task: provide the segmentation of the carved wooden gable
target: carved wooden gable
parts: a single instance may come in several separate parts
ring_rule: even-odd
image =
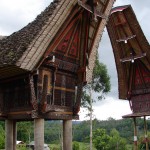
[[[56,35],[53,42],[50,45],[45,55],[46,58],[49,55],[54,55],[56,59],[60,59],[60,60],[80,65],[80,67],[86,67],[86,61],[91,52],[94,40],[95,39],[99,24],[100,24],[100,20],[97,21],[99,22],[95,22],[92,17],[92,15],[89,11],[82,9],[79,11],[78,5],[73,9],[72,14],[72,15],[68,17],[68,18]]]
[[[73,9],[71,14],[56,35],[53,41],[47,49],[45,56],[46,59],[44,60],[42,65],[41,65],[39,74],[40,78],[38,81],[44,80],[44,72],[50,72],[48,76],[48,80],[50,81],[51,88],[47,89],[48,91],[51,90],[47,96],[47,98],[49,94],[49,101],[52,102],[48,104],[47,107],[51,104],[58,106],[64,107],[71,110],[72,108],[77,113],[79,109],[81,97],[82,86],[85,81],[86,83],[86,68],[88,64],[88,58],[91,52],[93,43],[100,23],[100,20],[97,22],[94,21],[91,13],[86,10],[82,9],[81,8],[80,12],[77,4]],[[43,90],[43,85],[39,82],[39,89]],[[43,93],[40,90],[39,93]]]
[[[135,15],[131,7],[132,6],[120,6],[122,7],[117,7],[112,10],[110,19],[107,26],[108,31],[111,41],[114,53],[117,69],[118,73],[119,89],[119,97],[122,99],[127,99],[130,101],[130,105],[133,112],[135,113],[150,112],[150,60],[149,45],[139,25]]]

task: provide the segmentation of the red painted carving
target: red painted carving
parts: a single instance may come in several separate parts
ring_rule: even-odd
[[[71,46],[69,51],[69,55],[72,56],[77,57],[78,55],[78,51],[79,37],[79,30],[77,30],[74,36]]]
[[[62,40],[56,49],[56,51],[64,53],[67,51],[70,41],[70,38],[72,34],[73,30],[72,29],[70,30],[69,31],[65,37],[64,36],[64,40],[63,38]]]
[[[70,25],[69,25],[67,29],[66,27],[66,34],[63,38],[62,36],[62,39],[58,45],[55,51],[56,52],[62,53],[66,56],[72,57],[74,58],[78,57],[78,52],[79,36],[79,21],[78,23],[79,19],[74,26]],[[71,27],[69,26],[73,26]],[[69,28],[71,29],[68,29]]]

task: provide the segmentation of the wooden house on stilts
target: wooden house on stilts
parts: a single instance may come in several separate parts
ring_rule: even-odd
[[[35,20],[20,30],[6,37],[0,39],[0,119],[5,120],[6,134],[6,150],[16,150],[16,121],[34,120],[34,130],[35,150],[42,150],[44,143],[44,120],[63,120],[63,142],[64,150],[72,150],[72,119],[79,119],[78,113],[80,109],[81,93],[83,85],[90,80],[95,61],[95,57],[101,36],[109,16],[114,0],[54,0]]]
[[[137,143],[137,136],[136,121],[136,117],[144,117],[145,136],[145,140],[146,150],[149,150],[147,135],[146,120],[146,116],[150,116],[150,48],[149,44],[144,35],[139,24],[132,8],[130,5],[125,6],[120,6],[112,9],[108,24],[107,23],[107,28],[110,38],[112,45],[115,58],[118,75],[119,94],[119,98],[129,100],[130,107],[133,113],[128,115],[123,116],[123,118],[133,118],[134,122],[134,150],[138,150]]]

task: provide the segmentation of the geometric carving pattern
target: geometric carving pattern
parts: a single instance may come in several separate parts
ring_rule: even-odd
[[[67,32],[65,36],[58,45],[56,49],[55,48],[55,52],[59,52],[64,54],[66,56],[77,58],[78,58],[78,54],[79,50],[78,48],[79,40],[79,30],[76,30],[79,28],[79,24],[78,22],[76,23],[73,25],[72,25],[71,29],[69,26],[70,30],[65,29],[68,30],[65,32]]]

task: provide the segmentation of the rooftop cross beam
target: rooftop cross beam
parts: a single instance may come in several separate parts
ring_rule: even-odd
[[[87,0],[78,0],[78,4],[85,9],[94,15],[94,19],[96,23],[98,21],[97,17],[99,17],[103,19],[107,19],[108,17],[100,12],[100,11],[96,9],[97,5],[99,4],[97,0],[93,1],[95,0],[91,0],[90,3],[90,5],[86,4]]]

